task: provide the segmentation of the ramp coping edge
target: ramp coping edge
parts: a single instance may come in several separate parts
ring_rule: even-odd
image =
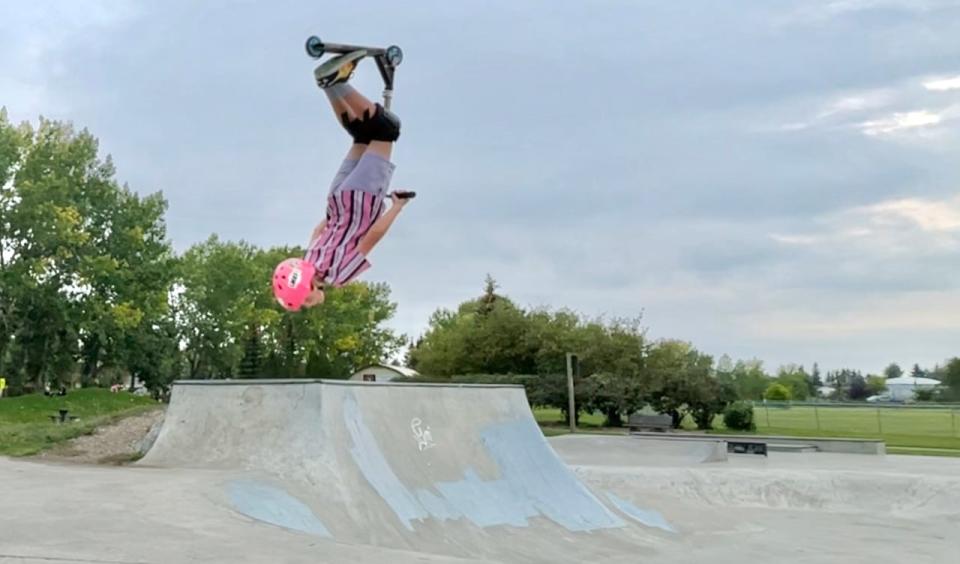
[[[354,386],[365,387],[373,386],[449,388],[499,388],[524,389],[524,385],[516,384],[485,384],[461,383],[389,382],[377,382],[345,380],[315,379],[237,379],[233,380],[175,380],[172,385],[199,386],[207,385],[212,386],[247,385],[296,385],[315,384],[339,386]]]

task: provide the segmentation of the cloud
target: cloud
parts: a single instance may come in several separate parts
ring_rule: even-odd
[[[918,76],[911,76],[880,88],[839,92],[794,104],[781,110],[786,114],[779,125],[754,127],[757,132],[801,133],[813,130],[839,132],[846,130],[856,131],[869,138],[881,140],[903,139],[922,140],[938,140],[953,133],[948,124],[960,117],[960,93],[946,103],[940,94],[960,88],[960,77],[945,79],[931,79]]]
[[[799,233],[772,233],[768,236],[775,241],[787,245],[809,245],[826,243],[839,244],[869,237],[876,241],[882,241],[887,238],[901,237],[910,232],[917,236],[924,237],[930,242],[938,238],[946,238],[960,244],[960,195],[938,200],[919,198],[907,198],[887,200],[868,205],[855,207],[828,214],[813,220],[815,227]]]
[[[805,340],[842,339],[857,336],[874,336],[892,332],[900,333],[913,332],[960,331],[960,317],[954,313],[960,310],[960,291],[927,291],[900,295],[866,296],[852,306],[832,303],[811,307],[812,301],[805,301],[793,307],[786,306],[764,311],[753,312],[736,318],[736,322],[753,336],[768,339],[772,338]]]
[[[842,95],[838,98],[827,103],[825,107],[817,114],[816,119],[821,120],[835,116],[853,113],[859,113],[885,107],[892,103],[896,98],[896,89],[884,88],[858,92],[847,95]]]
[[[942,10],[948,10],[957,6],[955,0],[833,0],[831,1],[814,1],[802,2],[800,7],[774,20],[777,26],[822,24],[831,20],[847,17],[853,17],[864,13],[875,12],[890,12],[903,14],[922,15]]]
[[[960,90],[960,76],[954,76],[956,77],[935,79],[924,82],[923,85],[927,90],[939,92],[954,90]]]
[[[766,237],[791,256],[782,269],[766,271],[765,277],[778,279],[782,284],[807,291],[817,288],[827,297],[843,294],[896,296],[902,294],[924,291],[960,292],[960,272],[954,267],[960,260],[960,193],[944,199],[914,198],[893,199],[855,207],[814,218],[803,227],[790,231],[770,231]],[[850,307],[862,300],[856,298],[850,301]]]
[[[788,245],[804,246],[818,244],[823,238],[812,235],[788,235],[776,233],[773,233],[769,235],[774,241]]]
[[[940,124],[943,120],[943,115],[926,110],[916,110],[907,112],[895,112],[889,116],[863,122],[857,125],[865,134],[872,136],[886,135],[899,133],[909,129],[923,128]]]
[[[869,222],[875,225],[894,225],[904,222],[921,230],[933,233],[945,233],[960,232],[960,196],[949,200],[933,201],[916,198],[905,199],[883,202],[855,210],[853,213],[866,217]]]

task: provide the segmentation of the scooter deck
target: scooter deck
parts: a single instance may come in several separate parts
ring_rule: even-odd
[[[403,55],[400,47],[393,45],[386,47],[375,47],[349,44],[331,43],[325,43],[317,36],[311,36],[306,40],[305,48],[308,56],[317,59],[328,53],[337,54],[343,54],[359,50],[365,50],[369,56],[382,60],[388,65],[394,67],[398,66],[402,60]]]

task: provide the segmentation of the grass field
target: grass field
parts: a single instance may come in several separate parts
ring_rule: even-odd
[[[539,408],[534,410],[534,415],[544,435],[549,436],[561,435],[569,432],[567,424],[563,421],[560,409],[544,408]],[[585,432],[600,433],[600,432],[611,433],[622,433],[623,429],[603,428],[604,416],[592,413],[582,413],[579,420],[578,429]]]
[[[756,434],[815,437],[881,438],[885,440],[890,452],[909,454],[960,455],[960,408],[880,407],[865,404],[864,407],[827,407],[799,406],[755,407]],[[533,413],[547,435],[562,434],[565,429],[558,409],[538,409]],[[586,431],[600,430],[604,417],[594,414],[582,414],[581,427]],[[714,424],[715,432],[728,432],[723,425],[722,419],[718,417]],[[684,428],[694,429],[692,422],[684,421]]]
[[[156,407],[157,403],[149,397],[134,396],[128,393],[112,393],[108,390],[91,388],[71,391],[66,397],[47,397],[40,395],[33,395],[8,398],[0,398],[0,455],[12,455],[16,456],[33,454],[58,442],[92,432],[96,427],[123,416],[136,414]],[[57,414],[59,409],[68,409],[70,415],[78,417],[75,421],[64,424],[53,423],[49,416]]]
[[[960,450],[960,409],[917,407],[825,407],[799,406],[766,408],[758,406],[754,411],[759,433],[804,436],[814,436],[868,438],[883,438],[889,447],[948,449]]]

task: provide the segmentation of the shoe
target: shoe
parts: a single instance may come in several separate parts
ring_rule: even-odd
[[[319,65],[314,71],[315,78],[318,86],[322,89],[327,88],[336,84],[347,82],[352,75],[361,59],[367,55],[364,49],[345,54],[336,56]]]

